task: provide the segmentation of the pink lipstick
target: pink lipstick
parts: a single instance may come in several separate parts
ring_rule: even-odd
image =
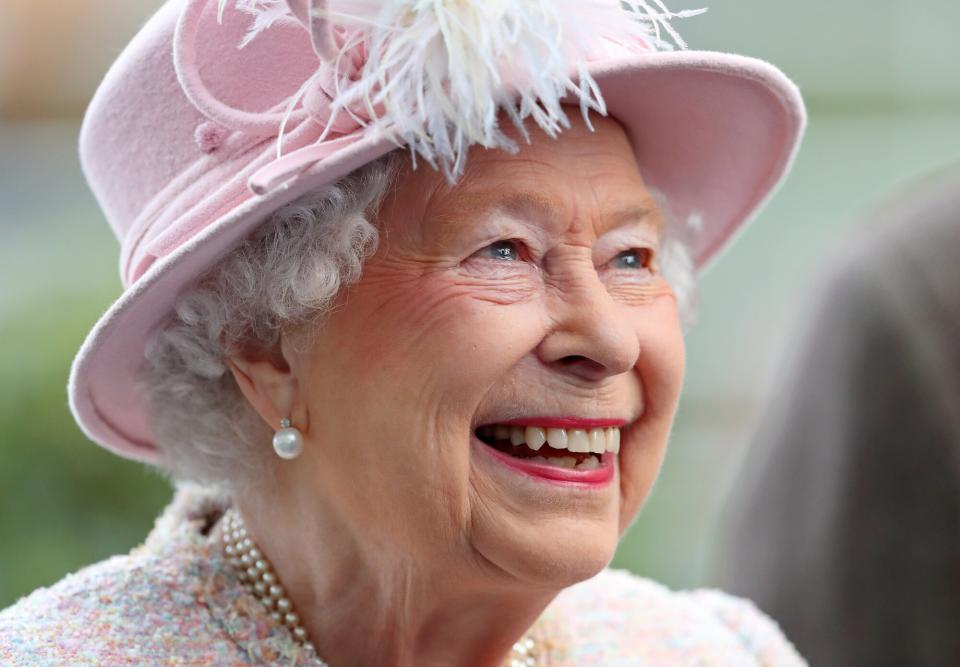
[[[557,483],[565,485],[572,484],[587,486],[602,487],[610,483],[614,476],[614,461],[616,454],[607,452],[600,456],[600,468],[588,470],[580,470],[565,468],[548,464],[531,462],[525,459],[514,457],[499,451],[494,448],[477,441],[480,448],[493,458],[497,462],[522,474],[551,483]]]

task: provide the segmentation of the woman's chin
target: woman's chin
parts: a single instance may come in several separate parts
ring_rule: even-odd
[[[619,541],[620,505],[618,464],[614,455],[605,463],[611,467],[609,479],[603,474],[588,476],[582,481],[566,479],[566,475],[518,467],[483,449],[489,446],[474,439],[471,455],[472,499],[471,541],[478,553],[498,572],[535,586],[562,588],[590,578],[607,566],[613,557]]]
[[[554,519],[518,532],[514,527],[475,526],[473,541],[476,549],[498,574],[507,576],[511,582],[521,582],[532,587],[558,590],[593,577],[607,566],[613,557],[618,543],[616,523],[601,525],[591,521],[588,526],[574,518],[566,522]]]

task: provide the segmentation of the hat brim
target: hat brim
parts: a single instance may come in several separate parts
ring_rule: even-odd
[[[754,217],[785,176],[799,146],[807,118],[797,86],[767,62],[732,54],[681,50],[594,63],[589,69],[599,86],[609,114],[626,129],[645,180],[668,198],[674,217],[683,220],[695,216],[702,221],[693,247],[697,266],[702,270],[746,223]],[[86,436],[122,457],[154,464],[162,458],[152,438],[148,406],[135,381],[144,363],[144,349],[152,332],[167,320],[179,295],[192,285],[207,269],[244,239],[275,210],[311,190],[335,181],[397,147],[382,137],[363,138],[313,166],[282,187],[238,205],[167,256],[158,260],[111,306],[92,329],[74,361],[68,386],[70,407]]]

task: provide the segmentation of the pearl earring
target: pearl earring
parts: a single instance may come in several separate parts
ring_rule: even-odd
[[[276,431],[273,437],[273,447],[277,455],[282,458],[287,460],[294,459],[300,455],[303,449],[303,437],[301,432],[296,428],[291,426],[291,419],[283,418],[280,423],[280,429]]]

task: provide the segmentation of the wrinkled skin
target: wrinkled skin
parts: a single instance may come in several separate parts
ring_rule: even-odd
[[[252,530],[285,582],[321,655],[333,665],[495,665],[561,589],[596,574],[611,560],[620,537],[648,495],[661,465],[682,382],[684,353],[674,294],[657,270],[657,253],[663,219],[639,172],[623,128],[614,120],[593,116],[594,133],[572,112],[572,127],[555,140],[535,131],[518,154],[471,148],[466,175],[453,188],[432,168],[404,168],[378,213],[381,243],[358,282],[339,296],[337,307],[317,330],[285,336],[282,360],[234,359],[233,371],[245,395],[273,429],[288,414],[305,436],[305,452],[295,462],[276,461],[262,492],[237,500]],[[527,415],[618,417],[627,420],[614,482],[601,489],[528,478],[491,460],[471,433],[477,426]]]

